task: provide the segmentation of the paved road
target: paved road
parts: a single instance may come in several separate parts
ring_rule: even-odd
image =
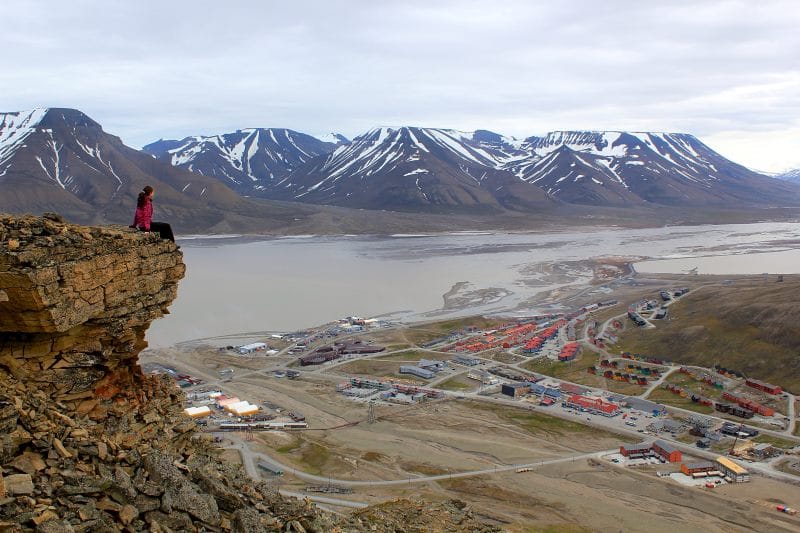
[[[293,497],[301,499],[308,499],[315,502],[343,507],[357,508],[358,509],[368,507],[369,504],[347,500],[305,493],[283,490],[279,490],[281,495]]]
[[[494,474],[500,472],[514,471],[521,468],[529,468],[534,469],[541,466],[569,462],[590,458],[597,458],[618,451],[617,449],[607,450],[576,455],[554,459],[511,465],[497,465],[491,468],[437,475],[423,476],[411,476],[403,478],[390,480],[358,480],[340,479],[310,474],[283,463],[268,455],[250,450],[238,435],[225,435],[235,443],[227,448],[240,450],[248,475],[254,479],[261,479],[260,473],[254,467],[255,461],[265,461],[300,479],[321,484],[335,483],[336,485],[352,487],[386,487],[397,486],[402,487],[413,484]]]

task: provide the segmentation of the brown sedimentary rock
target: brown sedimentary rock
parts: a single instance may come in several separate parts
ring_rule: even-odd
[[[185,397],[170,379],[144,375],[137,362],[149,323],[166,313],[185,271],[181,253],[173,243],[123,227],[85,227],[68,224],[55,215],[14,217],[0,214],[0,531],[277,531],[394,531],[398,530],[489,531],[466,512],[448,503],[429,506],[424,516],[411,513],[420,504],[402,501],[381,505],[379,518],[368,515],[346,518],[321,512],[308,502],[283,498],[266,484],[247,479],[241,467],[218,462],[218,451],[183,412]]]

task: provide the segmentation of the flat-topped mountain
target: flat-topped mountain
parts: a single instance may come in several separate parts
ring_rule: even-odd
[[[550,133],[543,137],[529,137],[519,148],[528,155],[506,161],[504,167],[513,170],[521,179],[538,185],[555,197],[569,203],[596,205],[629,205],[643,202],[662,205],[786,205],[798,205],[798,188],[789,187],[773,178],[754,172],[723,157],[691,135],[674,133],[563,131]]]
[[[212,136],[200,136],[188,137],[181,140],[160,140],[142,147],[144,151],[174,166],[193,172],[215,177],[241,194],[257,194],[261,191],[272,188],[274,184],[293,170],[317,156],[331,152],[340,144],[350,142],[341,135],[329,134],[324,141],[303,133],[281,128],[241,129],[235,132]]]

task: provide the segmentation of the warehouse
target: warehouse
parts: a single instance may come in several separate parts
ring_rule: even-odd
[[[620,454],[629,459],[634,459],[651,456],[652,444],[644,442],[637,444],[627,444],[620,446]]]
[[[249,354],[253,353],[257,351],[262,351],[267,349],[267,344],[262,342],[252,343],[253,344],[244,345],[238,348],[239,353],[243,355],[245,354]]]
[[[201,418],[211,415],[211,409],[207,406],[203,406],[201,407],[189,407],[183,410],[187,415],[194,419]]]
[[[237,403],[241,401],[238,397],[228,397],[223,395],[216,398],[216,406],[219,408],[224,408],[230,405]]]
[[[680,462],[682,458],[681,452],[668,443],[662,440],[657,440],[651,443],[645,442],[637,444],[627,445],[620,446],[620,454],[629,459],[634,459],[659,456],[663,462]]]
[[[692,476],[698,473],[703,473],[707,475],[711,475],[711,472],[715,472],[717,470],[717,466],[713,463],[709,461],[700,461],[702,462],[684,463],[681,464],[681,472],[688,476]]]
[[[668,442],[661,440],[655,440],[652,445],[653,451],[663,459],[668,462],[673,463],[682,461],[682,456],[681,452]]]
[[[716,462],[723,473],[734,482],[746,482],[750,481],[750,475],[748,471],[728,458],[721,456],[716,459]]]
[[[254,414],[259,411],[259,407],[250,403],[246,401],[242,401],[230,404],[225,406],[225,409],[231,413],[237,416],[246,416]]]

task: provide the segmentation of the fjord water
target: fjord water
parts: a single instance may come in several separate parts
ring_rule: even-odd
[[[395,319],[410,320],[499,311],[537,312],[537,294],[562,287],[588,285],[593,273],[584,261],[602,257],[651,258],[664,260],[636,264],[640,272],[684,272],[697,266],[700,273],[729,274],[800,273],[800,225],[791,223],[760,223],[756,224],[638,229],[605,229],[537,234],[452,234],[429,236],[387,236],[295,237],[257,240],[247,238],[182,240],[187,273],[169,315],[153,324],[146,338],[154,348],[186,340],[244,332],[291,331],[324,323],[349,315],[369,316],[388,315]],[[460,282],[468,283],[459,287],[460,307],[443,310],[443,295]],[[602,298],[602,294],[587,294],[587,302]]]

